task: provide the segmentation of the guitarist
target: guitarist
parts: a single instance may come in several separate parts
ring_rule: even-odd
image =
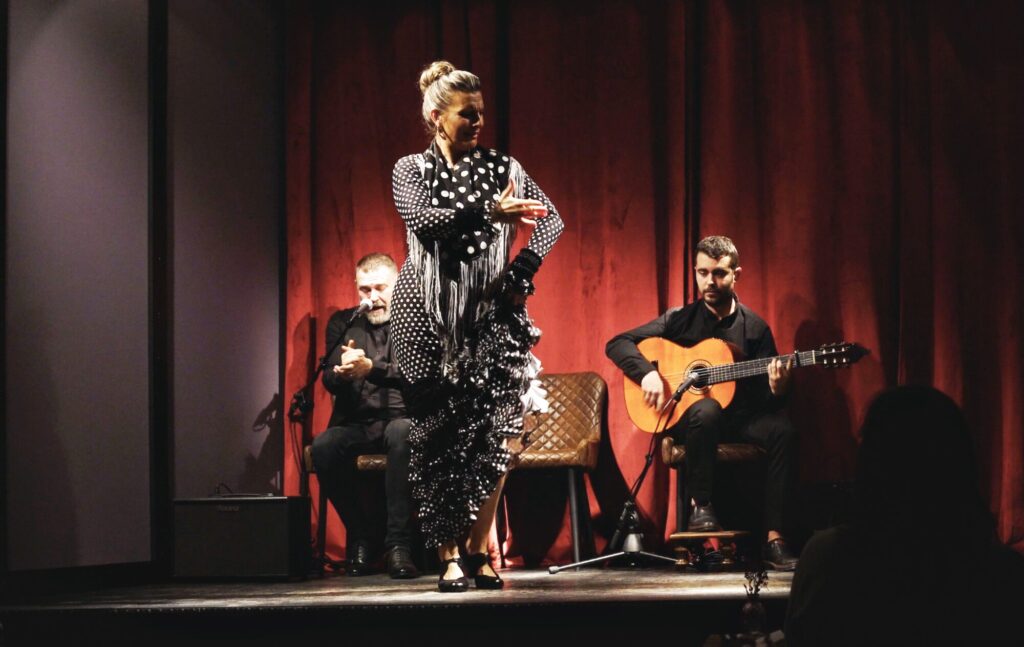
[[[687,531],[702,532],[722,529],[712,506],[712,484],[718,443],[730,440],[755,444],[765,449],[768,459],[767,481],[765,485],[766,525],[768,532],[764,553],[765,562],[779,570],[794,570],[797,560],[787,546],[782,534],[783,516],[791,513],[796,468],[797,438],[793,425],[781,411],[790,387],[791,366],[776,359],[769,365],[767,374],[737,381],[734,401],[725,410],[713,398],[702,398],[688,408],[678,423],[668,430],[677,443],[685,443],[686,451],[686,489],[692,498]],[[733,345],[743,359],[770,358],[778,355],[771,329],[762,318],[737,300],[735,286],[741,274],[738,251],[732,240],[724,236],[708,236],[696,246],[695,278],[700,298],[689,305],[672,309],[650,322],[616,336],[607,343],[606,355],[632,380],[641,386],[645,403],[659,410],[671,395],[655,366],[638,351],[637,344],[647,338],[658,337],[688,347],[710,338],[718,338]]]

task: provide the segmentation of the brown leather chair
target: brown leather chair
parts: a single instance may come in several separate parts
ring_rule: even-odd
[[[580,520],[585,521],[588,538],[592,539],[588,499],[582,471],[591,471],[596,465],[607,403],[607,385],[598,374],[591,372],[541,375],[542,386],[548,391],[549,413],[531,415],[525,425],[529,432],[527,446],[512,465],[515,471],[561,468],[567,469],[571,529],[574,561],[580,561]],[[499,530],[506,527],[505,507],[500,505]],[[503,542],[499,542],[499,550],[503,552]]]
[[[607,385],[598,374],[592,372],[542,375],[540,380],[548,393],[549,413],[530,416],[529,446],[516,458],[513,469],[518,470],[566,468],[567,472],[574,561],[580,560],[580,518],[586,522],[588,536],[592,536],[590,525],[589,506],[582,470],[593,470],[597,463],[597,456],[607,404]],[[317,555],[320,564],[324,564],[327,511],[328,504],[325,493],[321,487],[318,506]],[[386,454],[369,454],[357,457],[356,467],[360,471],[384,471],[387,463]],[[309,446],[304,448],[304,462],[308,473],[315,474]],[[507,523],[503,514],[498,524],[502,527]],[[498,509],[503,513],[505,508],[501,504]],[[500,551],[504,542],[499,542]]]
[[[685,445],[675,443],[671,436],[667,435],[662,439],[661,452],[662,461],[671,468],[677,469],[676,488],[676,532],[686,532],[690,510],[689,500],[685,486],[685,467],[686,449]],[[743,443],[720,443],[717,448],[716,460],[720,462],[730,463],[760,461],[765,455],[763,450],[759,446]]]

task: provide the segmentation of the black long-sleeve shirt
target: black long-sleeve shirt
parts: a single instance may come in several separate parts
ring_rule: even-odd
[[[717,338],[732,344],[743,355],[736,360],[768,358],[778,354],[771,329],[764,320],[737,300],[735,312],[720,320],[699,300],[685,306],[669,310],[657,318],[643,325],[615,336],[606,344],[606,355],[621,369],[628,378],[639,384],[645,375],[657,368],[638,351],[637,343],[652,337],[658,337],[689,347],[710,338]],[[737,381],[736,395],[730,407],[735,414],[748,415],[781,407],[786,398],[772,396],[766,374]]]
[[[355,309],[336,312],[327,325],[325,342],[329,352],[343,335],[345,343],[351,338],[372,362],[373,366],[365,378],[360,380],[345,380],[334,374],[333,367],[341,363],[342,347],[333,350],[321,379],[326,389],[336,396],[329,427],[345,423],[392,419],[405,416],[405,407],[401,391],[402,382],[397,364],[392,357],[389,322],[379,325],[370,324],[365,317],[358,317],[350,327],[347,323]]]

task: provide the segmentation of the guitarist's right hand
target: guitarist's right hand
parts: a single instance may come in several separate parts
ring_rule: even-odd
[[[662,407],[666,399],[665,383],[661,375],[655,370],[645,375],[640,385],[643,393],[644,402],[649,406],[658,410]]]

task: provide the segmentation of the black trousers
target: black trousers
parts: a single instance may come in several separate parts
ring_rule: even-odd
[[[715,400],[708,398],[699,401],[690,406],[676,425],[668,431],[677,443],[686,443],[686,490],[697,503],[704,505],[713,499],[713,482],[717,447],[720,442],[743,442],[756,445],[764,449],[767,455],[767,473],[764,491],[765,507],[765,521],[768,530],[782,531],[789,517],[795,496],[796,463],[798,446],[796,431],[789,419],[781,413],[747,414],[722,408]]]
[[[409,479],[409,462],[410,454],[408,439],[411,423],[408,418],[398,418],[387,422],[379,421],[328,428],[314,439],[311,451],[319,482],[345,525],[350,547],[360,543],[371,545],[375,543],[374,517],[365,510],[361,503],[357,479],[356,460],[359,455],[383,453],[387,455],[387,468],[385,474],[385,490],[387,513],[385,547],[410,546],[412,530],[412,500]]]

